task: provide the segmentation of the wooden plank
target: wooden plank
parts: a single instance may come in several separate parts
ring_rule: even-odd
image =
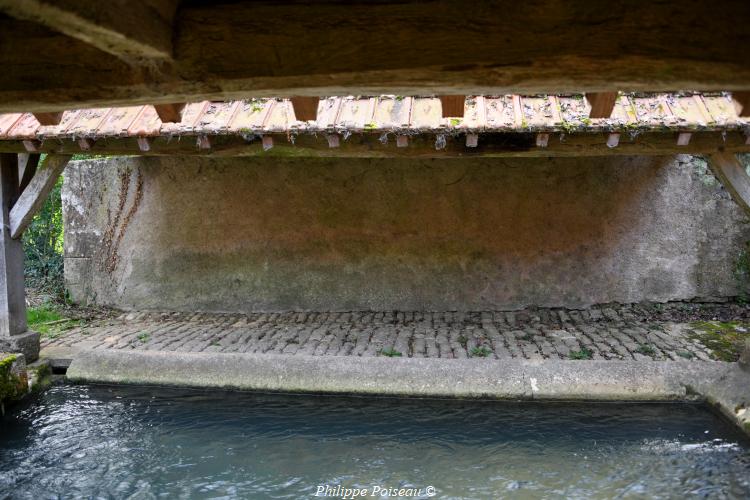
[[[589,115],[590,118],[610,118],[618,96],[617,92],[599,92],[597,93],[587,93],[585,96],[591,107]]]
[[[735,154],[728,152],[718,152],[711,154],[708,158],[708,165],[716,176],[721,182],[734,201],[747,213],[750,214],[750,177],[741,163]]]
[[[31,222],[34,216],[44,203],[46,199],[71,157],[66,155],[49,155],[37,170],[36,174],[13,206],[10,212],[10,236],[14,239],[18,239]]]
[[[318,109],[320,98],[316,96],[315,97],[299,96],[295,96],[290,98],[296,120],[301,121],[314,121],[317,119]]]
[[[35,22],[91,45],[100,50],[124,59],[156,58],[167,59],[172,56],[172,19],[176,10],[179,0],[109,0],[105,3],[98,0],[0,0],[0,10],[16,18]]]
[[[632,91],[689,89],[750,91],[750,56],[738,48],[750,43],[750,23],[737,21],[750,18],[750,1],[726,0],[719,6],[705,2],[608,2],[581,0],[560,9],[559,0],[532,0],[516,3],[499,16],[496,1],[476,0],[470,10],[459,0],[384,2],[356,2],[341,9],[341,2],[281,0],[277,2],[183,2],[171,28],[165,30],[174,50],[171,62],[144,70],[113,57],[105,57],[76,31],[77,40],[48,29],[62,29],[63,20],[46,16],[43,25],[4,16],[0,20],[0,67],[25,69],[0,73],[0,112],[52,112],[65,109],[111,105],[163,104],[187,101],[245,99],[255,97],[307,95],[488,95]],[[92,13],[90,26],[124,34],[126,43],[150,32],[151,19],[169,27],[169,18],[161,15],[145,16],[153,0],[114,1],[60,0],[87,6]],[[51,0],[2,0],[6,8],[28,3],[53,4]],[[135,33],[121,32],[107,24],[107,18],[135,27]],[[100,43],[102,48],[121,54],[128,51]],[[701,26],[685,37],[685,26]]]

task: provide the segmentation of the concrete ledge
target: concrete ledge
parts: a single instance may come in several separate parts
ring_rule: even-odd
[[[74,359],[67,373],[68,379],[77,382],[141,384],[265,391],[432,397],[470,397],[512,399],[569,400],[675,400],[692,398],[688,386],[713,379],[726,369],[725,363],[576,361],[552,361],[534,362],[523,360],[504,361],[471,359],[385,358],[286,356],[214,353],[190,353],[108,350],[91,350],[82,352]]]
[[[110,350],[88,350],[79,353],[68,368],[67,376],[72,382],[151,385],[298,393],[319,393],[382,396],[481,398],[517,400],[595,401],[657,401],[704,400],[715,407],[744,431],[750,435],[750,372],[737,363],[704,362],[602,361],[547,361],[465,359],[324,357],[213,353],[192,353]]]

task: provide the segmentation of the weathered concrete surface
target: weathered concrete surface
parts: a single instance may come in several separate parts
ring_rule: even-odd
[[[156,352],[151,351],[89,350],[80,352],[68,369],[67,378],[73,382],[131,384],[299,393],[319,393],[382,396],[483,398],[517,400],[592,401],[630,401],[705,400],[750,434],[750,374],[735,363],[646,362],[632,361],[550,361],[506,360],[502,362],[474,359],[465,360],[290,356],[273,356],[249,354]]]
[[[688,398],[685,381],[715,375],[724,363],[578,361],[545,361],[507,360],[501,363],[489,360],[449,360],[421,359],[290,356],[279,357],[250,354],[142,352],[110,350],[88,350],[80,353],[71,364],[66,377],[75,382],[117,383],[311,393],[336,393],[370,395],[449,397],[482,397],[508,399],[599,400],[663,400]]]
[[[750,237],[748,221],[698,159],[682,155],[676,158],[640,157],[597,158],[425,160],[133,158],[79,162],[69,165],[64,188],[66,279],[75,300],[132,309],[241,312],[295,310],[489,310],[521,308],[528,305],[577,307],[606,302],[666,301],[738,295],[735,266]]]

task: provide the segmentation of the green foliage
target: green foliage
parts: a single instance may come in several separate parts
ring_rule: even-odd
[[[380,352],[381,355],[389,357],[401,357],[402,353],[392,348],[385,348],[387,349],[382,349]]]
[[[574,351],[570,352],[569,357],[574,360],[588,360],[592,358],[592,352],[583,346],[580,351]]]
[[[480,347],[474,347],[471,351],[470,353],[472,357],[486,357],[493,353],[492,352],[489,348],[482,346]]]
[[[37,307],[31,307],[27,309],[27,322],[29,329],[38,332],[42,337],[53,339],[58,337],[66,331],[79,326],[84,326],[84,321],[66,318],[54,307],[48,304],[44,304]]]
[[[656,352],[652,345],[645,344],[640,344],[636,350],[638,353],[649,356],[653,356],[657,353]]]
[[[27,285],[48,293],[59,299],[64,299],[63,258],[63,225],[61,196],[62,180],[62,175],[58,180],[40,211],[34,217],[30,225],[23,234],[23,243],[25,258],[25,273]]]
[[[13,400],[23,395],[23,381],[17,376],[11,373],[12,366],[16,359],[16,355],[11,355],[0,360],[0,412],[4,415],[5,411],[4,402],[7,400]]]

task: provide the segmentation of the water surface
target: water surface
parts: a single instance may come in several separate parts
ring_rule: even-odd
[[[515,404],[492,402],[378,399],[214,393],[143,388],[62,385],[53,388],[3,417],[0,438],[0,498],[92,497],[129,498],[310,498],[320,485],[372,488],[434,487],[438,498],[683,498],[687,496],[718,498],[750,498],[750,447],[734,429],[701,406],[677,404]]]

